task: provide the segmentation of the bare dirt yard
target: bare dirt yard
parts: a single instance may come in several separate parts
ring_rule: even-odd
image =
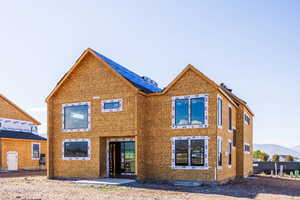
[[[26,200],[108,200],[106,199],[119,200],[123,199],[130,200],[140,199],[163,200],[183,199],[194,200],[217,200],[240,199],[271,200],[280,199],[284,200],[293,199],[300,199],[300,180],[294,180],[266,177],[257,177],[245,179],[221,186],[209,187],[183,187],[166,185],[140,184],[136,183],[126,186],[89,186],[76,184],[70,181],[52,180],[47,180],[45,176],[30,176],[28,177],[20,177],[0,178],[0,199],[7,200],[15,199]]]

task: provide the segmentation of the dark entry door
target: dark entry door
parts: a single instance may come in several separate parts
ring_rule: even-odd
[[[135,142],[133,141],[124,141],[120,142],[110,142],[109,145],[109,172],[111,177],[117,177],[134,175],[135,173]]]

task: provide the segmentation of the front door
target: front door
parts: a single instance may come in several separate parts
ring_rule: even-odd
[[[135,142],[133,141],[124,141],[120,142],[110,142],[109,145],[109,173],[110,177],[118,177],[131,176],[135,174]]]
[[[8,170],[15,171],[13,170],[18,170],[18,152],[10,151],[11,152],[7,152],[7,166]]]

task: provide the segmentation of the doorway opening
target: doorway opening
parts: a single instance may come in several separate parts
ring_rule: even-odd
[[[136,158],[135,151],[135,142],[133,141],[111,141],[113,142],[109,142],[109,176],[112,177],[131,177],[135,175],[135,170],[136,172],[135,165],[135,156]]]

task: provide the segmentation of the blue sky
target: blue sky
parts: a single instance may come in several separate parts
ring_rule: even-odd
[[[276,0],[256,1],[198,1],[79,1],[52,1],[6,1],[1,3],[0,12],[0,66],[1,70],[0,87],[0,92],[19,105],[42,122],[41,132],[46,132],[46,105],[43,101],[60,79],[86,48],[90,47],[109,57],[140,74],[151,77],[158,82],[160,87],[165,87],[188,64],[192,64],[212,79],[218,83],[225,82],[237,95],[246,100],[256,115],[254,123],[254,143],[274,143],[291,147],[300,144],[299,117],[300,108],[298,104],[300,97],[299,91],[300,61],[299,55],[300,49],[300,4],[297,0],[283,1]]]

